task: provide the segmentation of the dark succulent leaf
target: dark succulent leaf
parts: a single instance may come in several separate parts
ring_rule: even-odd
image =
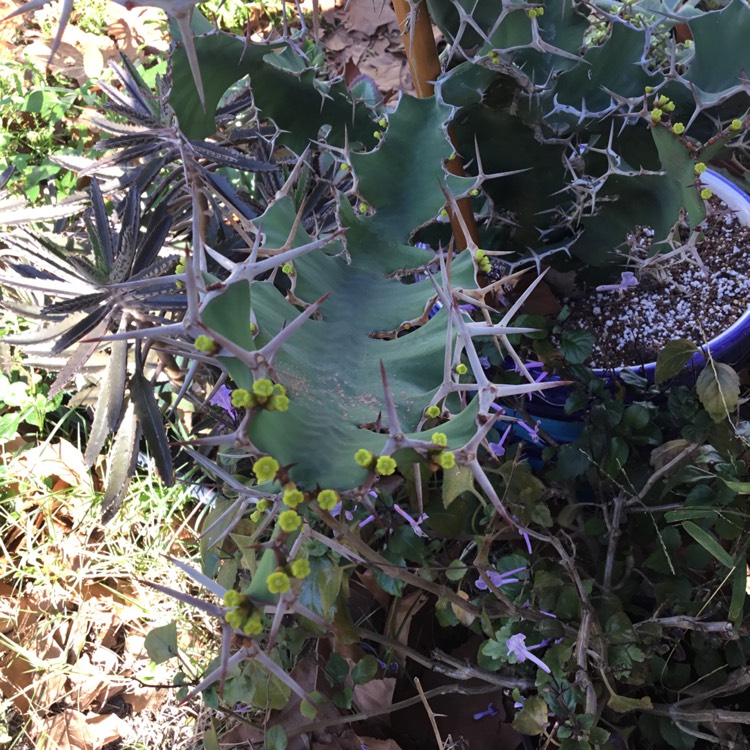
[[[196,154],[220,165],[240,170],[246,170],[252,172],[279,171],[278,165],[253,159],[233,149],[201,140],[194,140],[189,143]]]
[[[52,398],[63,389],[70,379],[80,372],[99,347],[99,342],[95,340],[88,342],[82,342],[71,356],[65,363],[60,370],[48,393],[48,398]],[[92,338],[97,339],[106,332],[109,320],[106,316],[97,327],[92,330]],[[53,348],[52,355],[56,354]]]
[[[146,164],[138,170],[135,176],[135,185],[141,195],[145,192],[147,187],[149,189],[159,173],[167,162],[167,157],[149,159]]]
[[[84,295],[51,303],[41,309],[42,316],[52,316],[88,310],[94,306],[99,305],[107,300],[108,295],[103,292],[91,293],[93,294]]]
[[[133,187],[128,193],[122,213],[120,231],[110,279],[110,283],[118,283],[123,281],[127,278],[131,271],[137,247],[138,237],[138,232],[140,225],[140,192]]]
[[[136,370],[130,378],[130,395],[148,447],[160,476],[166,486],[172,486],[174,482],[174,468],[167,435],[164,427],[163,418],[154,394],[153,387],[146,379],[137,366]]]
[[[97,148],[101,150],[132,148],[138,147],[147,144],[151,145],[157,143],[162,147],[167,144],[159,137],[158,131],[144,129],[137,133],[120,135],[100,140],[97,144]]]
[[[102,500],[102,523],[106,523],[114,517],[119,509],[125,496],[132,476],[135,470],[137,455],[137,448],[140,438],[140,428],[135,413],[134,404],[130,403],[125,412],[108,455],[108,465],[107,482]]]
[[[173,221],[164,203],[160,203],[151,214],[145,236],[140,243],[132,269],[132,277],[149,268],[156,258],[163,245]]]
[[[87,466],[92,466],[102,448],[107,437],[116,427],[119,421],[124,402],[125,386],[127,375],[127,363],[128,341],[114,341],[111,346],[110,355],[103,375],[99,385],[99,391],[94,412],[94,417],[89,436],[84,459]]]
[[[179,194],[183,190],[185,182],[183,167],[179,166],[162,175],[154,175],[154,180],[158,178],[158,182],[152,185],[146,201],[146,207],[150,208],[158,202],[163,202],[169,205],[172,197]],[[166,164],[167,159],[163,159],[163,164]]]
[[[246,112],[253,106],[253,98],[250,90],[246,90],[240,92],[225,104],[217,108],[216,114],[217,118],[226,117],[242,112]],[[236,135],[238,131],[232,132],[232,141],[236,143]]]
[[[84,256],[72,254],[68,256],[68,263],[77,271],[79,275],[87,281],[93,284],[101,284],[106,280],[106,276],[102,273],[104,271]]]
[[[104,105],[106,110],[125,118],[132,122],[140,123],[148,127],[156,127],[159,123],[150,115],[145,115],[132,108],[117,102],[110,100]]]
[[[0,189],[4,188],[7,184],[12,176],[15,170],[15,166],[11,165],[4,170],[0,175]]]
[[[227,178],[222,175],[206,171],[202,173],[204,178],[216,192],[237,214],[249,219],[255,219],[259,214],[259,212],[242,200]]]
[[[159,258],[150,265],[137,273],[131,275],[129,281],[133,281],[157,278],[172,271],[180,260],[180,256],[175,255],[172,255],[161,258]],[[165,283],[164,287],[157,288],[168,288],[171,292],[174,287],[172,283]],[[150,286],[146,289],[153,289],[158,287]]]
[[[166,294],[155,292],[151,292],[148,294],[139,294],[138,298],[133,298],[129,303],[129,307],[134,310],[147,311],[159,310],[164,312],[169,311],[184,311],[187,305],[186,299],[184,294]]]
[[[0,224],[5,226],[20,225],[38,222],[48,221],[70,216],[78,213],[88,199],[87,193],[80,192],[71,195],[56,205],[51,205],[35,207],[29,207],[26,199],[11,200],[0,204]]]
[[[142,111],[149,112],[157,119],[160,112],[160,108],[150,89],[130,59],[125,55],[121,53],[121,57],[122,67],[115,64],[110,65],[114,72],[124,85],[134,101],[138,102]]]
[[[137,136],[146,133],[151,133],[158,132],[158,129],[147,127],[142,125],[127,123],[116,122],[101,116],[95,112],[86,114],[86,122],[103,131],[111,134],[115,136]]]
[[[99,250],[95,255],[99,267],[108,276],[112,269],[114,254],[111,231],[102,194],[96,179],[91,181],[91,206],[95,221],[94,228],[97,242],[94,248]]]
[[[26,278],[33,279],[50,280],[59,281],[60,279],[52,274],[39,270],[30,265],[6,260],[6,265],[20,275]]]
[[[13,249],[12,254],[17,257],[23,258],[34,264],[36,268],[45,271],[64,284],[80,285],[81,280],[77,275],[73,274],[67,261],[67,256],[65,250],[51,242],[42,234],[34,235],[24,231],[15,233],[3,235],[3,242]],[[6,255],[11,253],[2,253]]]
[[[51,351],[54,356],[62,352],[96,328],[98,324],[102,322],[108,311],[106,306],[101,306],[73,326],[56,342]],[[95,349],[98,344],[94,344]]]
[[[30,330],[19,334],[3,337],[2,341],[8,344],[21,346],[22,345],[31,345],[57,339],[69,329],[71,325],[71,315],[62,320],[52,324],[46,325],[35,330]],[[7,308],[14,312],[16,311],[16,306],[7,300],[3,300],[3,307]],[[30,312],[21,310],[17,314],[24,314],[30,318]]]
[[[108,97],[106,107],[134,122],[142,123],[147,125],[158,126],[160,123],[135,87],[123,81],[125,85],[124,89],[120,90],[111,85],[100,81],[100,87]],[[118,66],[112,66],[116,72]]]
[[[149,147],[143,146],[137,146],[103,157],[95,162],[85,169],[79,172],[79,177],[88,175],[98,173],[102,170],[115,165],[126,164],[138,159],[143,158],[159,151],[164,145],[160,143],[156,143]],[[121,185],[124,186],[130,183],[134,177],[140,174],[141,170],[133,170],[122,178]]]

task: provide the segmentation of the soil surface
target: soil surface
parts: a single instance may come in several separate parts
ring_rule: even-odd
[[[566,323],[567,327],[591,331],[597,338],[590,367],[608,368],[653,362],[666,343],[683,337],[701,346],[716,337],[738,319],[750,306],[750,227],[743,226],[722,201],[712,197],[709,216],[701,227],[705,239],[693,247],[688,243],[671,257],[652,262],[648,258],[653,243],[648,230],[640,229],[629,241],[631,246],[632,276],[623,276],[624,280],[638,283],[618,289],[597,287],[597,291],[579,299],[569,301],[572,312]]]

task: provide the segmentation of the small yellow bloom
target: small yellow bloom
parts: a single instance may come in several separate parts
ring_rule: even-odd
[[[379,456],[376,462],[375,469],[377,473],[383,476],[388,476],[394,474],[397,467],[396,461],[390,456]]]
[[[354,459],[358,465],[364,468],[370,468],[374,459],[374,454],[370,451],[366,449],[359,449],[355,454]]]
[[[696,163],[694,168],[695,174],[699,175],[703,173],[707,170],[707,168],[706,164],[702,162],[697,162],[699,163]]]
[[[453,452],[445,451],[434,457],[434,461],[443,469],[449,469],[455,467],[455,456]]]
[[[739,119],[733,119],[729,126],[728,127],[730,131],[735,132],[739,131],[742,126],[742,121]]]
[[[285,395],[276,393],[271,396],[266,405],[266,408],[271,411],[287,412],[289,405],[289,398]]]
[[[685,127],[683,123],[678,122],[674,124],[673,123],[672,129],[673,133],[677,134],[675,135],[680,135],[684,133],[685,129]]]
[[[290,580],[288,575],[282,571],[278,570],[269,575],[266,582],[269,592],[273,594],[280,594],[288,592],[290,588]]]
[[[256,610],[248,617],[244,621],[241,626],[243,632],[248,635],[256,635],[262,632],[263,626],[260,613]]]
[[[705,188],[701,190],[700,195],[703,200],[707,200],[711,198],[713,194],[712,190],[709,188]]]
[[[196,349],[203,352],[209,353],[214,351],[216,347],[215,342],[209,337],[205,335],[199,335],[196,339],[194,344]]]
[[[245,601],[245,597],[237,590],[230,589],[226,591],[223,597],[223,602],[225,606],[230,607],[237,607]]]
[[[439,446],[447,446],[448,442],[447,436],[441,432],[435,432],[431,437],[431,442]]]
[[[310,565],[308,560],[303,558],[298,558],[291,562],[290,568],[292,575],[296,578],[301,579],[307,577],[311,571]]]
[[[439,416],[441,412],[439,407],[436,405],[431,405],[425,409],[425,415],[429,418],[435,418]]]
[[[243,612],[237,608],[226,613],[224,617],[225,621],[233,627],[239,628],[243,622],[245,617]]]
[[[287,510],[280,513],[278,519],[279,525],[283,531],[289,533],[300,528],[302,520],[298,513],[294,510]]]
[[[258,459],[253,466],[253,471],[258,481],[263,482],[273,480],[280,468],[279,464],[275,459],[270,456],[265,456]]]
[[[259,397],[266,398],[272,395],[274,391],[274,387],[272,381],[266,378],[260,378],[254,382],[252,386],[253,393]]]
[[[339,503],[339,496],[337,492],[331,489],[326,489],[318,492],[317,499],[318,504],[323,510],[330,511]]]
[[[284,491],[282,497],[282,502],[289,507],[294,508],[304,502],[304,493],[296,488],[291,488]]]
[[[231,402],[233,407],[238,408],[245,408],[252,405],[254,401],[253,397],[246,389],[238,388],[231,392]]]
[[[458,363],[455,368],[455,372],[459,375],[464,375],[466,374],[468,370],[467,366],[463,363]]]

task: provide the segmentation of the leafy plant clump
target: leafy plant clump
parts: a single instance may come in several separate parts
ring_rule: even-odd
[[[513,259],[494,282],[489,256],[530,232],[525,218],[551,217],[539,256],[567,247],[595,267],[604,261],[583,253],[606,211],[632,215],[635,193],[665,184],[670,193],[657,216],[671,227],[683,207],[695,221],[702,205],[695,181],[695,146],[655,114],[661,96],[686,108],[685,129],[707,127],[707,107],[721,107],[741,93],[729,73],[696,99],[706,17],[730,33],[746,18],[736,0],[724,10],[695,16],[695,56],[670,69],[652,39],[671,28],[673,12],[653,19],[587,4],[518,5],[429,3],[451,46],[434,96],[385,103],[367,78],[347,84],[330,76],[315,45],[304,34],[261,44],[213,30],[201,16],[170,6],[182,29],[168,79],[152,90],[127,60],[117,70],[120,85],[108,87],[110,116],[96,119],[111,134],[85,172],[92,185],[63,204],[22,213],[0,206],[0,221],[16,227],[0,236],[5,304],[39,324],[11,341],[52,350],[58,390],[77,378],[98,393],[87,443],[90,464],[111,439],[105,517],[117,512],[142,434],[164,481],[173,482],[176,449],[213,476],[220,491],[204,528],[199,560],[173,562],[206,591],[200,596],[150,584],[213,618],[223,646],[195,678],[179,672],[180,693],[229,710],[257,709],[267,745],[284,747],[290,737],[413,706],[413,679],[435,671],[448,676],[456,693],[494,693],[492,707],[469,715],[472,723],[503,712],[516,733],[564,748],[683,747],[737,742],[745,715],[724,705],[744,688],[747,642],[745,627],[747,424],[736,416],[740,388],[732,369],[717,364],[696,390],[667,382],[681,353],[662,366],[659,386],[631,377],[626,399],[581,367],[586,341],[571,335],[562,344],[570,412],[588,408],[585,430],[571,445],[542,447],[544,430],[524,415],[527,394],[553,390],[515,350],[516,337],[539,335],[536,326],[513,325],[534,284],[499,311],[490,305],[519,282]],[[155,662],[179,654],[173,625],[155,631],[147,645]],[[439,726],[453,737],[467,731],[457,711]],[[448,218],[460,225],[468,247],[461,252],[447,231]],[[745,131],[719,119],[721,147]],[[480,230],[476,237],[458,201],[473,205]],[[454,137],[468,164],[469,177],[457,173]],[[186,403],[193,414],[189,431],[176,416]],[[407,726],[396,739],[405,746],[416,741]],[[540,184],[531,191],[525,171],[531,165]],[[487,154],[490,133],[504,148]],[[374,708],[365,687],[382,697]]]

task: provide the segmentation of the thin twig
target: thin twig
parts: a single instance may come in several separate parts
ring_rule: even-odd
[[[436,721],[435,715],[430,706],[420,682],[416,676],[414,682],[421,700],[424,706],[431,724],[436,741],[438,746],[438,750],[444,750],[445,746],[442,740]]]
[[[317,721],[289,730],[288,735],[290,739],[294,737],[322,730],[330,727],[357,722],[395,712],[422,702],[422,698],[417,695],[410,698],[366,712]],[[484,686],[471,688],[458,685],[448,685],[432,689],[424,693],[426,699],[449,694],[476,695],[489,693],[497,690],[496,686]]]

